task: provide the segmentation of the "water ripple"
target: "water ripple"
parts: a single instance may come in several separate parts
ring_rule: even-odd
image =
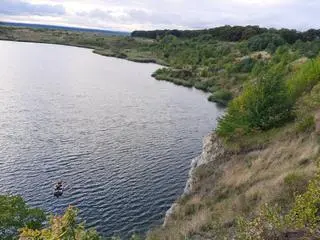
[[[69,204],[77,206],[80,210],[80,218],[87,221],[88,226],[96,227],[103,236],[110,236],[116,234],[126,238],[133,232],[144,233],[150,227],[161,223],[166,211],[177,197],[183,192],[191,160],[201,152],[202,137],[214,128],[216,119],[222,112],[213,104],[206,101],[204,94],[197,91],[154,80],[150,76],[159,66],[152,64],[141,64],[97,56],[85,49],[36,44],[16,43],[0,41],[0,51],[5,58],[0,59],[0,93],[0,194],[12,193],[22,195],[31,206],[40,207],[55,214],[61,214]],[[68,187],[62,198],[57,199],[52,196],[52,187],[59,178],[67,182]],[[44,64],[39,69],[39,61]]]

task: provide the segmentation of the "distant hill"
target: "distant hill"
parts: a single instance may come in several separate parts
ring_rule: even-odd
[[[34,24],[24,23],[4,22],[0,22],[0,26],[9,26],[20,27],[39,28],[49,29],[58,30],[63,30],[79,32],[86,32],[99,33],[104,35],[123,36],[128,36],[131,34],[128,32],[114,31],[98,29],[76,28],[78,27],[57,26],[52,25]]]

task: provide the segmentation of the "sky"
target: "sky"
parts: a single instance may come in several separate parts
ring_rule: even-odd
[[[320,0],[0,0],[0,21],[6,21],[69,26],[126,31],[160,29],[195,29],[210,28],[225,25],[259,25],[264,27],[287,28],[292,28],[300,30],[305,30],[311,28],[320,28]]]

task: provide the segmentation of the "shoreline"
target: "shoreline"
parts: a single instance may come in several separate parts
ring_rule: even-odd
[[[65,43],[56,43],[39,41],[25,40],[15,40],[0,38],[0,41],[16,42],[21,43],[32,43],[41,44],[54,45],[70,47],[84,48],[85,49],[92,50],[92,53],[95,54],[106,57],[110,57],[119,59],[126,60],[132,62],[140,63],[144,63],[148,64],[149,63],[156,64],[163,67],[169,67],[169,64],[163,63],[155,59],[141,59],[129,58],[128,56],[122,57],[123,56],[118,56],[115,54],[108,54],[101,52],[100,53],[98,48],[97,50],[96,48],[84,45],[71,44]]]

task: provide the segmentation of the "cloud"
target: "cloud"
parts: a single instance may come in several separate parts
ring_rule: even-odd
[[[320,24],[318,14],[320,10],[320,1],[316,0],[205,0],[88,0],[0,0],[0,13],[4,19],[33,22],[40,21],[44,23],[80,26],[99,28],[104,28],[122,30],[175,28],[186,29],[192,29],[207,28],[225,25],[258,25],[266,27],[287,28],[295,28],[300,30],[308,28],[319,28]]]
[[[46,16],[63,15],[66,13],[65,9],[63,5],[41,4],[34,4],[18,0],[1,0],[0,5],[0,14],[7,15],[31,15]]]

